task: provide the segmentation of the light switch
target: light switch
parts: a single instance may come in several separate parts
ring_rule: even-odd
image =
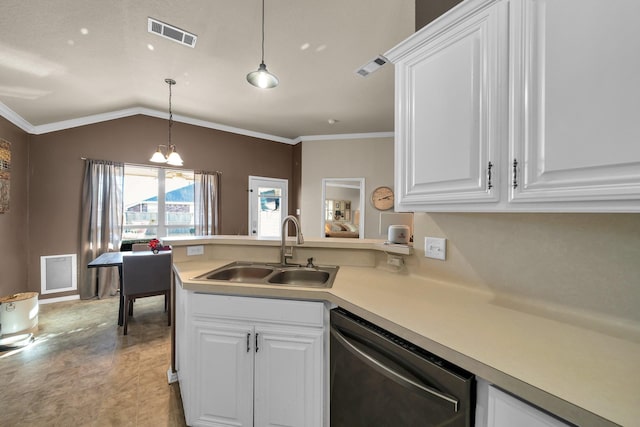
[[[442,238],[429,237],[425,237],[425,257],[427,257],[442,260],[446,260],[446,239]]]

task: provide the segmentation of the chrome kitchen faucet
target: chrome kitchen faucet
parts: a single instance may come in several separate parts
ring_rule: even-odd
[[[296,217],[292,215],[288,215],[283,221],[282,228],[281,243],[280,260],[280,264],[284,266],[287,265],[292,265],[287,263],[287,258],[293,258],[293,247],[291,247],[291,251],[288,255],[286,252],[286,240],[288,232],[288,222],[291,221],[294,225],[297,240],[297,244],[300,245],[304,243],[304,239],[300,227],[300,225]]]

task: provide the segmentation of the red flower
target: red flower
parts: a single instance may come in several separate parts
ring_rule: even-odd
[[[150,250],[159,250],[163,247],[158,239],[153,239],[149,242],[148,246],[152,249]]]

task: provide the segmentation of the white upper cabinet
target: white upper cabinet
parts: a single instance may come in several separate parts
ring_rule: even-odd
[[[640,207],[640,29],[637,20],[640,15],[640,2],[633,0],[619,0],[608,2],[597,0],[511,0],[511,90],[513,97],[509,151],[511,162],[517,161],[515,175],[516,185],[510,192],[510,202],[547,202],[551,208],[555,202],[576,202],[576,210],[614,211],[627,209],[638,211]]]
[[[640,212],[640,54],[640,29],[634,21],[640,14],[640,2],[633,0],[602,1],[598,0],[467,0],[418,32],[386,54],[396,65],[396,211],[532,211],[569,212]]]
[[[464,2],[443,20],[436,21],[386,54],[389,59],[396,63],[396,210],[417,210],[421,207],[449,203],[472,203],[497,202],[499,179],[495,167],[500,161],[500,139],[505,137],[505,110],[501,112],[506,100],[506,74],[507,34],[505,5],[495,1]]]

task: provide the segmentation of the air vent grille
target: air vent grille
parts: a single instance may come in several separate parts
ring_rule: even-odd
[[[174,41],[186,46],[194,48],[198,37],[196,35],[180,29],[174,26],[164,23],[153,18],[148,18],[148,31],[155,34]]]
[[[77,258],[76,254],[65,254],[63,255],[41,256],[41,293],[44,294],[77,290]]]

